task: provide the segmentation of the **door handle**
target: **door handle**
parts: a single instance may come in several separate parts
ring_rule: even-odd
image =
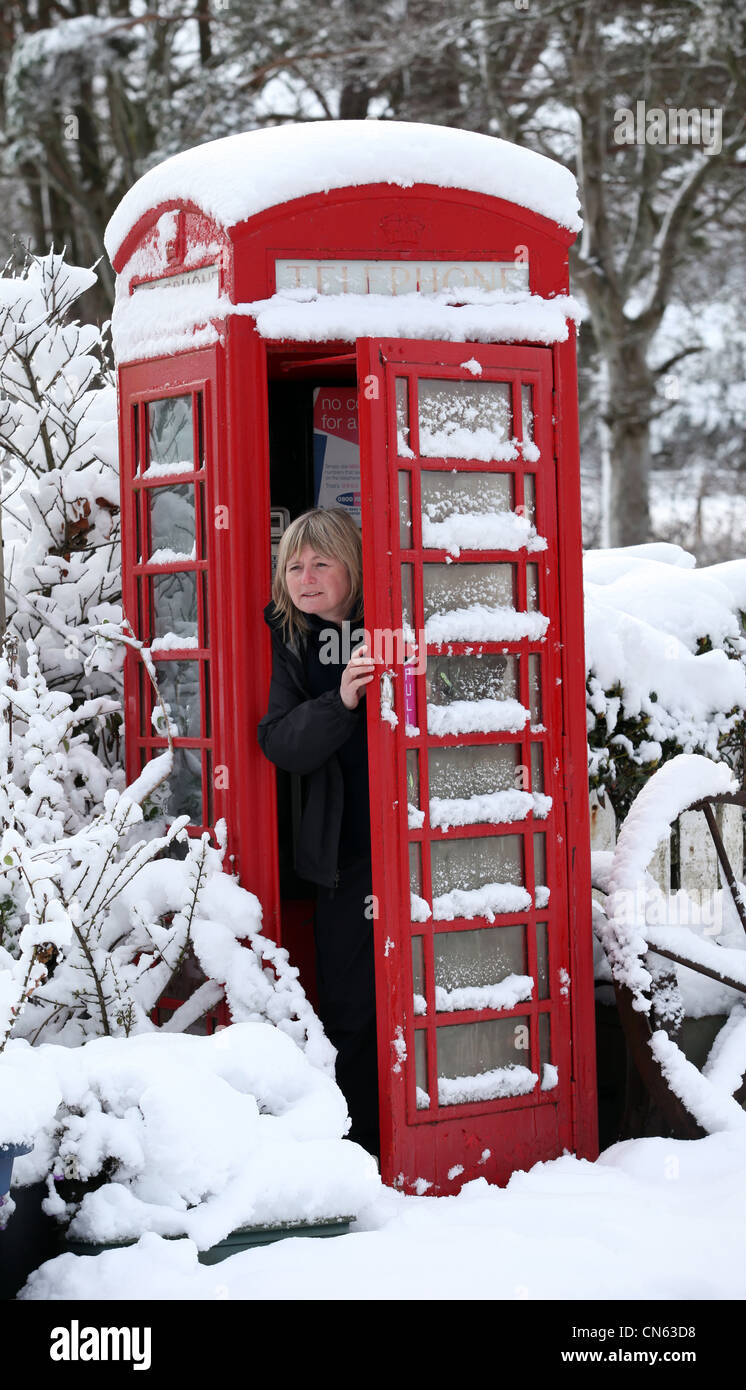
[[[380,711],[381,719],[388,723],[392,729],[398,726],[398,718],[394,709],[394,688],[393,683],[394,673],[388,670],[382,673],[380,681]]]

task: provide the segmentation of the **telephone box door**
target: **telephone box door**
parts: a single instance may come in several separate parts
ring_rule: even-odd
[[[366,628],[380,663],[368,700],[383,1179],[408,1191],[445,1193],[480,1175],[501,1183],[515,1170],[573,1147],[568,875],[565,854],[556,466],[552,420],[552,351],[547,349],[361,339],[358,345]]]

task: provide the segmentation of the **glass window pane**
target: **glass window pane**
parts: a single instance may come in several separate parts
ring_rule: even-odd
[[[400,548],[405,551],[412,548],[414,544],[412,529],[411,506],[411,483],[410,474],[405,471],[399,471],[398,476],[399,506],[400,536]]]
[[[547,880],[546,845],[546,835],[542,832],[535,832],[533,837],[534,859],[534,874],[535,884],[537,889],[542,886],[546,886]]]
[[[142,520],[141,522],[143,501],[140,491],[134,495],[135,536],[136,554],[139,563],[143,563],[144,557],[144,551],[142,535]]]
[[[550,1016],[548,1012],[539,1014],[539,1043],[540,1061],[542,1064],[551,1062]]]
[[[474,796],[483,796],[516,788],[516,769],[520,764],[520,745],[511,745],[452,747],[445,749],[430,749],[428,759],[431,797],[441,799],[468,798]]]
[[[544,769],[543,744],[534,742],[531,746],[531,787],[533,792],[543,793],[544,789]]]
[[[175,748],[174,753],[174,764],[172,773],[168,781],[167,814],[170,820],[183,815],[189,815],[190,822],[195,825],[203,824],[201,761],[201,753],[199,749]]]
[[[442,1027],[437,1030],[438,1097],[441,1106],[467,1103],[530,1093],[536,1084],[537,1076],[530,1071],[529,1019],[509,1018]]]
[[[491,747],[457,747],[430,751],[430,823],[433,828],[447,830],[451,827],[484,824],[502,825],[522,821],[532,812],[536,814],[538,809],[533,794],[524,787],[524,771],[519,761],[519,747],[512,745],[499,745]]]
[[[512,1009],[519,1003],[531,998],[533,981],[526,973],[526,926],[518,924],[503,927],[451,932],[434,933],[435,1004],[438,1012],[485,1009]]]
[[[415,1064],[416,1086],[416,1109],[430,1108],[430,1097],[428,1092],[427,1035],[425,1028],[415,1030]]]
[[[508,383],[465,381],[419,378],[419,425],[420,455],[428,457],[451,457],[489,460],[515,458],[515,447],[510,443],[512,434],[511,391]]]
[[[469,608],[475,605],[513,607],[515,602],[515,565],[508,563],[428,563],[423,565],[424,601],[424,615],[426,621],[434,615]]]
[[[421,896],[422,887],[421,860],[421,850],[419,842],[410,842],[409,847],[410,887],[411,892],[417,896]]]
[[[424,821],[424,813],[420,805],[419,756],[417,750],[409,749],[406,754],[408,825],[408,829],[421,829]]]
[[[410,444],[409,412],[408,395],[408,381],[406,377],[397,377],[395,382],[397,436],[397,452],[399,457],[408,458],[414,457]]]
[[[471,701],[488,699],[501,701],[518,698],[518,657],[497,653],[485,653],[479,656],[452,656],[436,654],[427,655],[426,685],[428,705],[440,707],[462,700]]]
[[[527,612],[535,612],[539,611],[539,582],[538,565],[534,563],[527,563],[526,568],[527,590]]]
[[[537,998],[542,999],[549,997],[547,922],[538,922],[537,927]]]
[[[204,687],[204,736],[208,738],[211,736],[211,710],[210,685],[209,662],[201,662]]]
[[[209,611],[208,607],[207,590],[208,592],[207,575],[205,572],[201,572],[199,580],[199,589],[201,597],[201,623],[202,645],[206,647],[209,643],[208,618]]]
[[[541,657],[537,654],[529,654],[529,690],[531,721],[532,726],[541,726],[543,722],[542,707]]]
[[[170,717],[177,730],[176,737],[195,738],[200,737],[200,708],[199,663],[195,661],[170,661],[155,663],[156,676],[163,700],[169,710]]]
[[[151,640],[170,634],[182,639],[185,646],[197,646],[197,575],[193,572],[177,572],[155,576],[151,580]]]
[[[182,396],[153,401],[147,405],[149,455],[148,474],[192,471],[194,467],[194,443],[192,417],[192,396]]]
[[[212,826],[215,824],[214,801],[215,777],[213,770],[212,753],[207,750],[205,754],[206,768],[206,775],[205,782],[207,797],[207,802],[205,824]]]
[[[536,498],[535,475],[526,473],[524,476],[524,514],[527,520],[535,525],[536,515]]]
[[[195,494],[193,484],[180,484],[146,489],[150,511],[150,560],[154,563],[168,563],[179,558],[196,558]]]
[[[507,835],[432,841],[431,848],[433,891],[433,917],[438,920],[484,916],[490,919],[494,914],[521,911],[530,905],[530,899],[523,886],[524,876],[522,837],[518,835]]]
[[[412,939],[412,963],[413,979],[414,1013],[418,1015],[424,1015],[426,1011],[424,960],[424,947],[423,938],[415,935]]]
[[[139,699],[140,721],[139,731],[141,736],[150,736],[154,732],[151,722],[151,713],[153,702],[153,691],[151,683],[143,663],[139,663],[137,674]]]
[[[518,549],[525,545],[529,534],[529,525],[512,511],[514,503],[514,478],[510,474],[422,470],[421,478],[423,546],[448,549],[457,554],[460,547],[475,549]]]
[[[533,441],[534,437],[533,386],[524,383],[521,388],[522,422],[522,437],[524,441]]]
[[[199,558],[203,559],[207,558],[206,512],[205,497],[205,488],[200,482],[197,486],[199,525]]]
[[[414,628],[413,570],[412,564],[401,565],[402,603],[402,623],[405,636],[414,640],[415,633]]]

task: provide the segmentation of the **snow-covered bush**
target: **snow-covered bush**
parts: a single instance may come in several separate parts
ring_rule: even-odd
[[[208,838],[188,839],[183,816],[162,832],[146,817],[173,765],[172,747],[153,759],[122,794],[77,728],[80,721],[106,714],[112,703],[103,697],[73,710],[70,695],[48,690],[32,644],[28,643],[28,671],[21,676],[14,660],[12,637],[0,650],[0,1047],[14,1027],[17,1036],[76,1044],[91,1036],[127,1034],[155,1029],[151,1016],[164,992],[183,1000],[163,1025],[171,1032],[191,1027],[224,999],[234,1020],[268,1018],[283,1029],[322,1066],[330,1066],[332,1053],[284,951],[261,935],[261,910],[255,897],[222,872],[223,848],[212,848]],[[168,736],[167,711],[158,697],[155,719]],[[180,841],[182,857],[164,859]],[[20,1006],[31,1000],[24,1018]]]
[[[65,908],[55,893],[46,900],[43,877],[37,884],[34,870],[29,877],[29,850],[36,849],[36,867],[63,835],[78,832],[103,801],[109,777],[80,728],[81,724],[105,715],[115,706],[104,697],[86,702],[74,712],[69,694],[50,691],[40,670],[34,643],[27,643],[26,674],[22,674],[17,659],[17,638],[8,634],[0,645],[0,888],[0,1052],[27,1001],[46,978],[49,962],[62,952],[70,940],[71,927]]]
[[[16,632],[24,639],[35,639],[41,667],[51,687],[71,694],[76,702],[103,694],[121,697],[121,649],[111,646],[94,656],[93,626],[122,619],[118,515],[119,511],[115,384],[104,330],[71,319],[72,305],[97,279],[94,271],[65,264],[63,255],[51,253],[8,264],[0,280],[0,465],[3,481],[2,499],[6,604]],[[115,760],[117,721],[112,721],[103,745],[110,761]]]
[[[741,746],[746,726],[746,638],[743,631],[746,608],[746,560],[736,560],[696,570],[694,558],[676,545],[654,544],[589,553],[585,557],[585,597],[589,776],[590,788],[604,789],[621,821],[639,790],[658,766],[680,753],[701,753],[725,760],[740,773]]]
[[[223,849],[211,848],[207,834],[198,840],[186,837],[184,816],[173,823],[164,834],[148,840],[133,838],[133,829],[142,825],[143,811],[136,798],[152,785],[152,775],[144,788],[131,787],[123,794],[108,790],[103,811],[84,828],[49,845],[28,846],[16,831],[6,831],[0,851],[26,887],[20,942],[40,939],[49,917],[65,920],[68,940],[52,953],[46,981],[38,985],[14,1033],[34,1041],[55,1039],[72,1046],[96,1035],[124,1035],[157,1030],[150,1014],[189,961],[200,982],[162,1026],[173,1033],[194,1025],[224,999],[234,1021],[268,1019],[284,1031],[321,1066],[331,1066],[332,1052],[285,951],[261,935],[261,910],[257,899],[222,872]],[[179,839],[187,855],[182,860],[161,857]],[[162,775],[167,775],[170,754],[164,753]]]
[[[69,1227],[70,1238],[100,1242],[136,1239],[146,1231],[190,1236],[201,1249],[208,1248],[237,1227],[351,1216],[379,1185],[375,1162],[357,1145],[340,1142],[349,1125],[345,1100],[332,1078],[313,1065],[282,1031],[263,1021],[233,1024],[210,1037],[168,1036],[163,1032],[126,1039],[97,1039],[74,1051],[51,1044],[32,1049],[22,1042],[10,1043],[5,1078],[16,1076],[19,1090],[38,1074],[46,1091],[59,1094],[59,1108],[35,1136],[34,1152],[15,1164],[19,1183],[48,1180],[47,1212]]]

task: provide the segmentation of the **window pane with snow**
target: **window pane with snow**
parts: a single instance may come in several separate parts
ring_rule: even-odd
[[[504,607],[515,607],[515,566],[509,563],[428,563],[423,565],[424,615],[426,623],[435,614],[457,614],[466,609]]]
[[[424,1015],[426,1011],[424,960],[424,945],[422,936],[412,936],[413,1008],[415,1014]]]
[[[520,835],[506,834],[432,841],[431,846],[433,897],[433,917],[439,920],[482,917],[490,919],[496,914],[518,912],[529,906],[530,900],[524,886],[523,840]]]
[[[526,972],[525,925],[511,925],[505,927],[435,933],[433,938],[435,983],[435,1003],[437,1012],[489,1009],[511,1009],[531,997],[533,982]]]
[[[151,639],[171,636],[182,640],[185,646],[196,646],[198,634],[197,597],[197,575],[192,572],[176,572],[155,576],[151,580]]]
[[[199,663],[195,661],[169,661],[156,663],[156,676],[163,699],[169,710],[170,717],[178,732],[176,736],[186,738],[200,738],[200,712]]]
[[[441,1027],[437,1031],[438,1100],[441,1106],[469,1103],[528,1093],[533,1090],[538,1077],[529,1070],[530,1052],[528,1047],[530,1019],[514,1017]]]
[[[150,521],[150,562],[155,563],[169,563],[196,556],[195,490],[193,484],[180,484],[146,489],[149,503]]]
[[[430,1108],[430,1097],[428,1091],[427,1036],[425,1029],[416,1029],[415,1034],[415,1067],[416,1089],[416,1109]]]
[[[534,563],[527,563],[526,568],[527,598],[526,608],[528,612],[535,612],[539,611],[539,576],[538,565]]]
[[[167,784],[168,789],[167,814],[170,820],[186,813],[193,825],[203,825],[202,778],[202,767],[201,752],[197,749],[175,748],[173,770]]]
[[[541,668],[541,657],[537,654],[530,654],[529,659],[529,692],[531,723],[535,726],[542,726],[542,691]]]
[[[537,809],[533,792],[524,789],[518,745],[452,747],[441,750],[431,749],[429,755],[430,779],[430,824],[435,828],[446,830],[452,827],[479,824],[504,824],[523,820]]]
[[[530,523],[535,524],[536,516],[536,480],[533,474],[526,473],[524,476],[524,515]]]
[[[194,446],[192,404],[191,395],[152,401],[147,405],[148,427],[148,472],[152,475],[160,472],[167,473],[192,471],[194,467]]]
[[[486,796],[503,791],[510,792],[517,788],[516,770],[520,763],[520,746],[516,744],[490,746],[466,746],[441,749],[431,748],[428,755],[430,798],[453,799]]]
[[[422,525],[423,545],[427,548],[454,550],[456,554],[460,548],[471,549],[515,550],[526,544],[531,529],[525,519],[514,514],[514,480],[512,475],[500,473],[430,470],[421,471]]]
[[[408,815],[408,829],[421,829],[424,821],[424,813],[421,808],[420,801],[419,754],[416,749],[408,749],[406,755],[407,799]]]
[[[449,457],[490,460],[515,458],[515,450],[510,442],[512,434],[511,389],[508,383],[461,381],[421,378],[418,383],[419,403],[419,427],[420,455],[427,457]]]
[[[500,701],[518,698],[518,658],[512,655],[493,653],[485,653],[480,656],[445,656],[437,654],[428,655],[426,671],[427,704],[440,707],[459,701],[495,700]]]
[[[533,838],[535,899],[537,908],[547,907],[549,895],[547,884],[546,835],[542,832],[535,832]]]

